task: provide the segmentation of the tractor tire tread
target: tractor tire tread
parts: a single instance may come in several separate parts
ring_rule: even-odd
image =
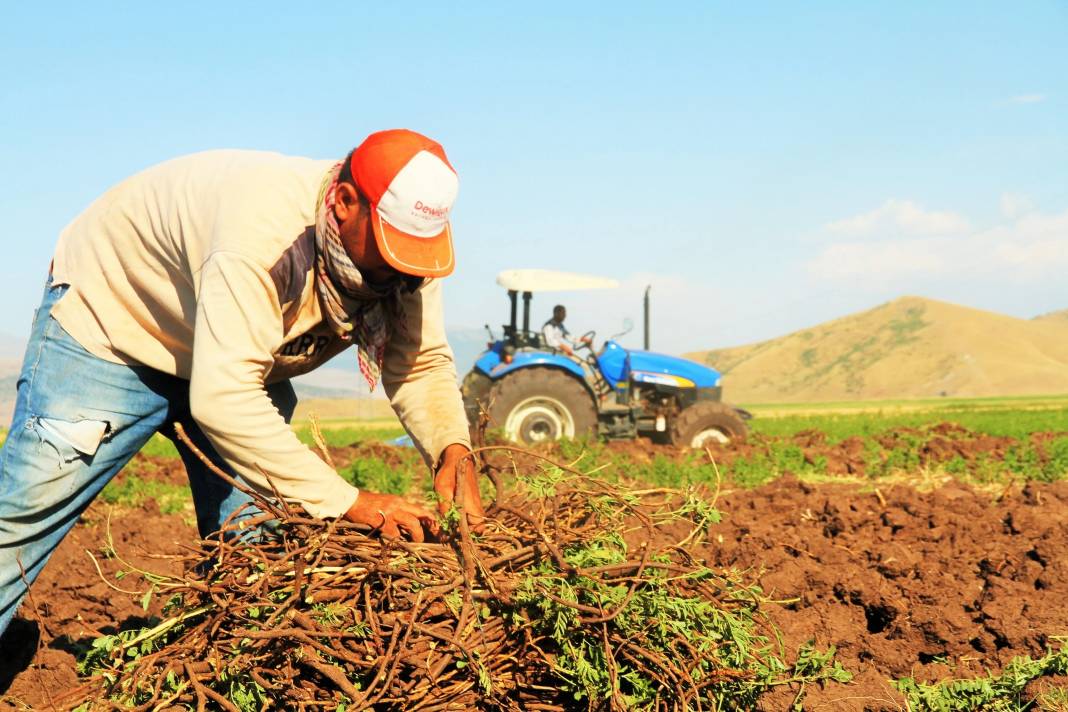
[[[731,439],[742,438],[747,434],[748,428],[744,421],[730,405],[719,401],[700,401],[680,411],[671,428],[671,440],[676,446],[688,447],[694,436],[701,431],[711,428],[721,429]]]
[[[503,428],[511,410],[525,399],[539,395],[551,396],[567,407],[573,420],[576,438],[596,434],[598,420],[593,398],[586,386],[573,376],[559,369],[542,367],[527,367],[508,374],[493,384],[484,407],[489,417],[489,427]]]

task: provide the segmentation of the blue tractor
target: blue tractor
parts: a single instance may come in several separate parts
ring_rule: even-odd
[[[749,413],[722,402],[721,376],[716,370],[678,357],[624,348],[612,337],[594,352],[592,331],[584,335],[591,338],[571,355],[549,348],[541,332],[530,328],[530,307],[533,292],[605,288],[619,286],[611,279],[542,270],[509,270],[498,275],[497,283],[507,289],[510,305],[510,323],[503,325],[503,339],[493,339],[464,379],[462,389],[469,419],[474,425],[481,418],[488,419],[488,427],[501,429],[507,438],[519,443],[532,444],[566,437],[599,436],[611,439],[631,439],[642,436],[687,447],[701,447],[707,442],[725,442],[746,435]],[[648,292],[645,316],[646,346],[648,350]],[[523,301],[521,326],[517,321],[519,297]]]

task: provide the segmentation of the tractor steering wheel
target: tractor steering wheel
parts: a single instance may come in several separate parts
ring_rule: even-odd
[[[583,348],[589,349],[591,353],[594,351],[593,344],[596,333],[594,330],[590,330],[581,335],[577,340],[576,349]]]

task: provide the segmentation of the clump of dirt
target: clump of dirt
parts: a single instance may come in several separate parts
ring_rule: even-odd
[[[846,485],[810,485],[789,476],[755,490],[727,492],[720,502],[727,518],[712,534],[713,541],[701,551],[711,565],[761,569],[759,580],[767,595],[785,602],[768,610],[773,621],[782,629],[788,650],[811,638],[820,646],[836,645],[841,663],[857,675],[852,685],[810,692],[806,698],[813,709],[899,709],[900,698],[887,685],[890,678],[914,677],[927,682],[952,677],[978,677],[1000,668],[1017,655],[1042,656],[1052,636],[1068,634],[1068,560],[1062,555],[1068,545],[1068,483],[1030,484],[996,502],[990,496],[954,482],[927,494],[902,486],[867,493]]]
[[[793,449],[806,466],[834,475],[869,477],[907,468],[937,467],[959,460],[962,470],[971,470],[980,462],[1004,463],[1014,457],[1018,460],[1032,460],[1031,465],[1040,467],[1050,461],[1052,443],[1068,437],[1068,433],[1032,433],[1025,442],[1012,437],[996,436],[973,431],[953,423],[939,423],[923,428],[900,427],[869,438],[853,436],[832,442],[822,430],[804,430],[787,437],[752,434],[745,439],[726,444],[710,443],[706,446],[708,453],[722,467],[728,470],[738,461],[763,459],[770,463],[777,463],[776,454]],[[640,440],[608,442],[604,447],[614,458],[625,459],[635,463],[648,464],[659,458],[682,464],[704,458],[705,454],[669,445]],[[550,443],[540,448],[541,452],[559,457],[558,445]]]
[[[898,428],[874,439],[885,450],[916,448],[922,464],[948,461],[956,457],[971,461],[981,456],[986,456],[1001,460],[1010,449],[1019,443],[1015,438],[977,433],[972,432],[960,426],[945,423],[925,429],[905,428]]]

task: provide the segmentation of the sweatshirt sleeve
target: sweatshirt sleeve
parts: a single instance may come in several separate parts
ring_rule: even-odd
[[[396,328],[385,351],[382,375],[383,387],[398,417],[429,466],[434,467],[444,449],[451,444],[458,443],[470,447],[470,434],[458,382],[452,350],[447,343],[444,326],[441,280],[428,280],[418,289],[401,297],[405,321]]]
[[[266,472],[283,498],[301,503],[315,517],[341,516],[355,501],[359,493],[300,441],[270,400],[263,383],[274,361],[274,350],[281,343],[283,332],[281,312],[269,272],[245,256],[221,251],[210,256],[202,268],[197,281],[197,303],[190,388],[191,414],[222,458],[250,485],[269,496],[272,492],[270,484],[260,471]]]

